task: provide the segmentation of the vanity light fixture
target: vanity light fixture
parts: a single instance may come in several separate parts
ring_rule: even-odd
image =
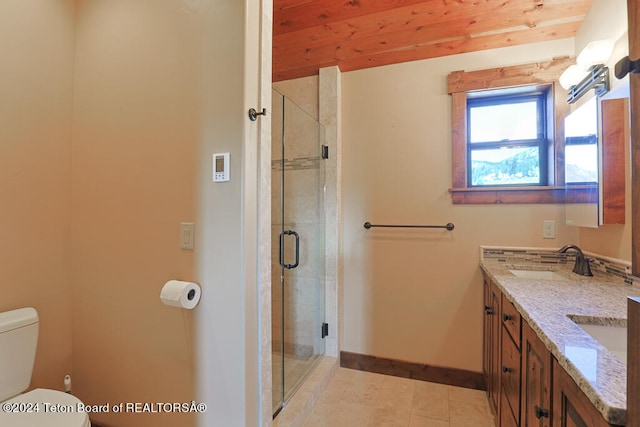
[[[593,41],[586,45],[577,57],[577,65],[584,69],[587,69],[594,65],[606,63],[610,57],[614,47],[613,41],[607,39],[603,40]]]
[[[591,89],[595,89],[596,96],[601,96],[607,93],[610,89],[609,76],[609,69],[604,65],[609,58],[613,49],[613,42],[609,40],[599,40],[588,43],[577,57],[577,64],[571,66],[563,72],[560,78],[560,83],[562,87],[568,91],[567,102],[571,104],[575,102]]]
[[[575,64],[568,67],[561,75],[559,79],[560,85],[566,90],[568,90],[582,80],[586,76],[586,72],[581,67]]]
[[[568,90],[567,103],[571,104],[575,102],[590,90],[595,89],[596,96],[601,96],[610,91],[609,68],[601,64],[597,65],[591,66],[586,77],[581,81],[575,85],[571,86]]]

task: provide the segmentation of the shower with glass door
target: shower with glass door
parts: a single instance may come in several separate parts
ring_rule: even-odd
[[[325,297],[325,209],[324,205],[325,183],[324,157],[327,151],[323,148],[324,128],[303,110],[274,89],[272,95],[273,112],[272,117],[272,336],[273,412],[275,416],[311,372],[325,351],[324,339]]]

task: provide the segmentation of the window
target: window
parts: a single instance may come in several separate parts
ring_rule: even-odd
[[[563,121],[569,110],[564,92],[556,90],[559,75],[575,60],[567,57],[539,63],[468,72],[458,71],[451,73],[448,78],[449,91],[452,101],[452,187],[450,191],[453,203],[565,203]]]
[[[494,90],[468,94],[467,109],[467,157],[468,187],[489,186],[547,185],[547,162],[545,154],[547,150],[546,121],[546,94],[549,89],[536,86],[509,90]]]

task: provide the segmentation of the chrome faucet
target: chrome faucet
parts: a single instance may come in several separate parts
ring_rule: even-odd
[[[569,244],[564,246],[557,251],[560,253],[565,253],[571,249],[575,250],[576,254],[576,259],[574,267],[572,272],[585,276],[593,276],[590,267],[590,262],[594,260],[591,258],[586,258],[583,252],[578,246]]]

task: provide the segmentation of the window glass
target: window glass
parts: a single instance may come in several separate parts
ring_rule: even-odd
[[[470,142],[474,143],[495,141],[536,139],[538,137],[537,108],[537,102],[535,100],[527,102],[510,103],[472,107],[470,109],[470,117],[469,121],[470,131]]]
[[[513,148],[505,147],[496,149],[476,150],[471,150],[471,185],[476,186],[538,184],[540,181],[540,160],[538,147],[515,147]]]
[[[535,86],[531,91],[517,94],[510,93],[504,96],[504,90],[484,91],[483,96],[469,99],[467,105],[468,129],[467,138],[467,168],[468,186],[503,186],[546,185],[547,179],[546,161],[543,155],[546,151],[545,112],[545,93]]]

